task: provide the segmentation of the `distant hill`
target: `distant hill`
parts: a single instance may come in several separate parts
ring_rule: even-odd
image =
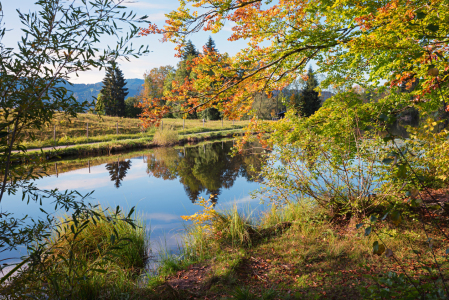
[[[76,99],[80,102],[86,101],[92,102],[93,97],[97,97],[103,85],[102,82],[91,84],[74,84],[71,86],[67,86],[68,91],[72,91]],[[127,97],[137,96],[140,92],[144,83],[144,79],[126,79],[127,83],[125,87],[128,88],[128,93]]]

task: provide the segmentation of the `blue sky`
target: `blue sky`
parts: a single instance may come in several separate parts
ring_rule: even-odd
[[[133,59],[129,62],[123,61],[120,64],[126,78],[143,78],[143,75],[146,71],[159,66],[168,65],[176,66],[179,59],[175,57],[174,45],[170,43],[160,43],[160,36],[152,36],[150,37],[142,37],[134,40],[133,44],[137,47],[141,45],[148,45],[152,52],[146,56],[137,59]],[[9,30],[2,42],[7,46],[11,47],[16,45],[22,35],[20,30],[23,26],[20,22],[16,9],[18,9],[22,12],[35,11],[38,7],[34,5],[35,0],[0,0],[4,12],[3,25]],[[165,18],[164,14],[176,9],[179,1],[175,0],[154,1],[148,0],[133,0],[133,3],[127,3],[126,5],[140,16],[145,14],[149,16],[149,20],[161,27],[164,25]],[[214,34],[202,31],[191,36],[190,38],[197,47],[201,49],[208,39],[210,34],[215,41],[218,49],[221,53],[227,52],[232,56],[247,45],[244,41],[229,42],[227,39],[231,33],[231,24],[226,24],[224,29],[221,33]],[[93,83],[101,81],[104,76],[104,71],[88,71],[90,72],[81,73],[79,77],[73,77],[72,83]],[[114,45],[114,38],[104,37],[100,44]]]

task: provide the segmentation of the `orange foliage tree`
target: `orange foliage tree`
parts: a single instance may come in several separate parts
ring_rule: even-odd
[[[447,55],[449,26],[448,0],[417,1],[403,0],[388,0],[384,1],[358,0],[324,1],[284,0],[265,3],[259,0],[219,0],[211,2],[206,0],[181,1],[178,9],[167,14],[166,25],[162,28],[153,25],[141,30],[141,35],[163,34],[162,40],[173,42],[181,55],[187,35],[203,30],[215,33],[223,29],[226,22],[232,22],[234,26],[229,41],[244,40],[248,42],[247,46],[232,57],[226,54],[206,53],[193,60],[189,65],[196,78],[174,84],[173,89],[164,95],[167,102],[183,102],[197,109],[203,109],[214,105],[232,120],[250,112],[254,94],[260,92],[270,92],[283,89],[304,73],[306,65],[313,60],[318,66],[318,72],[328,75],[319,88],[336,87],[350,87],[355,84],[365,87],[385,84],[392,88],[403,85],[411,86],[416,80],[420,80],[412,95],[415,102],[436,105],[446,96],[449,64]],[[156,122],[171,108],[157,100],[146,102],[145,122]]]

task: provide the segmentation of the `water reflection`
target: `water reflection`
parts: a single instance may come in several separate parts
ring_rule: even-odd
[[[248,181],[261,180],[261,178],[256,177],[261,169],[262,163],[262,158],[258,155],[238,155],[232,156],[228,155],[232,147],[232,143],[215,143],[213,144],[207,144],[200,147],[179,149],[167,148],[162,148],[156,149],[151,153],[146,156],[147,164],[147,173],[152,176],[166,180],[173,180],[178,179],[183,186],[188,198],[194,203],[200,194],[204,192],[213,195],[212,201],[216,202],[223,188],[227,189],[231,188],[238,177],[243,177]]]
[[[118,158],[117,162],[109,163],[105,165],[105,166],[109,173],[112,182],[114,182],[114,187],[119,188],[122,184],[123,179],[127,176],[127,172],[131,167],[131,160],[120,161]],[[90,170],[90,165],[89,168]]]

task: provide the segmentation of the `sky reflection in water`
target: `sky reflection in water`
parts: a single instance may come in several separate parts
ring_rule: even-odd
[[[156,250],[162,245],[176,251],[178,243],[177,238],[182,231],[184,223],[179,216],[193,214],[201,208],[193,204],[199,196],[209,198],[210,193],[216,195],[213,200],[217,203],[218,210],[228,208],[235,203],[245,209],[255,210],[260,208],[259,199],[251,199],[249,193],[258,188],[260,184],[250,179],[257,173],[251,170],[250,165],[254,165],[256,172],[260,167],[260,155],[238,155],[232,158],[229,154],[233,143],[216,142],[196,147],[187,147],[183,149],[161,148],[150,150],[137,157],[131,153],[118,158],[112,158],[105,163],[94,166],[94,161],[90,162],[90,168],[87,167],[88,162],[78,163],[81,168],[40,179],[35,183],[39,188],[44,189],[76,190],[82,194],[95,190],[90,203],[100,203],[104,207],[115,207],[119,205],[126,210],[135,206],[138,213],[142,215],[151,231],[152,247]],[[21,195],[8,196],[2,204],[3,210],[15,213],[22,216],[27,214],[34,217],[39,217],[39,206],[33,202],[28,205],[21,202]],[[51,212],[52,205],[44,203],[42,207]],[[58,162],[59,173],[64,169],[64,162]]]

